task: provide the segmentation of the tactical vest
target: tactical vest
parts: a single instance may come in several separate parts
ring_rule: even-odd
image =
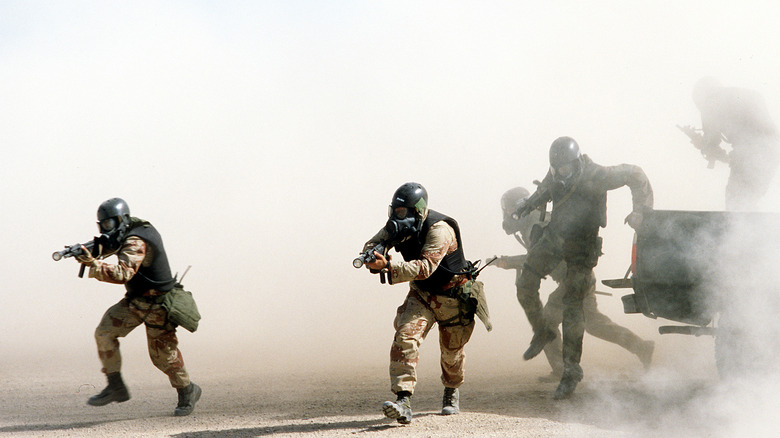
[[[553,203],[551,222],[554,232],[566,238],[576,238],[582,236],[594,236],[598,234],[599,227],[606,227],[606,210],[607,195],[604,191],[590,190],[589,180],[602,168],[585,156],[583,160],[583,173],[570,189],[559,186],[554,186],[551,192]]]
[[[428,214],[417,237],[413,236],[397,245],[396,249],[401,253],[405,261],[419,259],[429,231],[432,225],[440,221],[444,221],[454,229],[458,246],[456,250],[442,259],[437,268],[428,278],[421,280],[414,280],[416,285],[422,290],[430,292],[434,294],[443,292],[443,287],[450,282],[454,275],[463,273],[468,264],[465,258],[458,224],[454,219],[433,210],[429,210]]]
[[[136,218],[132,218],[130,228],[124,239],[131,236],[140,237],[146,244],[151,246],[154,252],[154,257],[150,266],[145,266],[142,265],[132,278],[125,285],[127,292],[126,296],[131,297],[137,297],[152,289],[162,292],[166,292],[172,289],[176,282],[173,278],[167,257],[160,234],[149,222]]]

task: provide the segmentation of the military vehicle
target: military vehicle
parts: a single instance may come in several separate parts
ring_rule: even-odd
[[[635,234],[631,266],[623,279],[602,281],[605,285],[615,288],[632,288],[634,292],[622,297],[624,313],[641,313],[650,318],[661,318],[679,324],[659,326],[659,334],[715,335],[715,362],[721,377],[731,376],[768,366],[780,351],[780,317],[780,268],[777,264],[780,241],[780,213],[655,210],[645,215],[642,225]]]

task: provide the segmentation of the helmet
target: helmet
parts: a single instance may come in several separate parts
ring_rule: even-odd
[[[522,202],[530,196],[530,192],[526,189],[522,187],[515,187],[505,192],[501,198],[501,205],[502,209],[505,214],[513,214],[520,206]]]
[[[501,204],[503,215],[502,227],[507,234],[511,234],[519,232],[522,230],[525,217],[520,218],[516,218],[513,216],[517,210],[527,199],[530,195],[530,192],[526,189],[522,187],[515,187],[505,192],[501,198]]]
[[[715,77],[705,76],[695,82],[692,94],[692,99],[697,107],[701,107],[716,88],[720,87],[720,83]]]
[[[130,212],[128,205],[122,198],[112,198],[100,204],[97,211],[98,226],[101,233],[106,234],[116,230],[121,227],[124,228],[129,224]]]
[[[552,143],[549,151],[550,171],[553,177],[556,181],[565,183],[578,176],[582,169],[582,157],[579,146],[575,140],[569,137],[560,137]]]
[[[389,219],[385,228],[388,233],[396,238],[401,238],[420,231],[422,227],[423,220],[427,215],[427,203],[428,197],[427,192],[423,186],[417,183],[410,182],[402,185],[395,192],[388,210],[388,215]]]
[[[410,182],[404,184],[397,189],[394,194],[391,203],[389,207],[388,216],[391,217],[395,216],[402,219],[410,212],[421,218],[427,213],[427,207],[428,195],[426,190],[421,184]],[[406,210],[401,209],[406,207]]]

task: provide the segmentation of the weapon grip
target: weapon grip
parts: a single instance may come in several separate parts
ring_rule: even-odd
[[[78,275],[79,278],[83,278],[84,273],[85,271],[86,265],[82,264],[81,263]]]

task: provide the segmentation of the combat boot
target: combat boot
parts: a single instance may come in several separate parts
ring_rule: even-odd
[[[445,387],[442,402],[442,408],[441,415],[453,415],[459,413],[459,391],[457,388],[453,388]]]
[[[538,331],[535,331],[531,341],[530,345],[523,355],[524,360],[529,360],[537,356],[549,342],[552,342],[557,337],[556,332],[548,328],[545,328]]]
[[[202,392],[201,388],[197,385],[191,382],[189,385],[183,388],[177,388],[178,396],[178,403],[174,413],[175,416],[186,416],[192,413],[196,403],[201,396]]]
[[[108,385],[100,393],[89,398],[87,403],[92,406],[103,406],[113,402],[123,402],[130,399],[130,394],[123,381],[119,372],[107,374]]]
[[[573,393],[577,385],[582,378],[569,375],[564,375],[561,380],[553,396],[554,399],[557,400],[568,399]]]
[[[406,391],[399,391],[397,395],[397,399],[395,402],[387,401],[383,403],[383,412],[387,418],[396,419],[398,423],[405,424],[410,424],[412,420],[411,402],[410,401],[411,394]]]

